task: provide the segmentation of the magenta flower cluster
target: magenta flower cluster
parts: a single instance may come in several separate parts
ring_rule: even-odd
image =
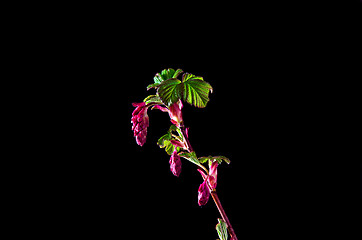
[[[142,103],[132,103],[132,105],[137,108],[133,111],[131,121],[133,125],[132,124],[132,129],[134,132],[134,136],[138,145],[143,146],[146,141],[147,133],[147,128],[149,125],[149,118],[147,112],[148,108],[144,102],[140,102]]]
[[[132,129],[138,145],[143,146],[146,141],[147,133],[147,129],[149,125],[149,118],[147,114],[148,106],[143,102],[139,103],[133,103],[132,105],[137,108],[133,111],[131,120],[132,124]],[[199,169],[198,170],[201,174],[204,180],[202,184],[199,186],[198,193],[198,203],[200,206],[204,205],[208,202],[210,194],[210,190],[216,188],[217,174],[217,166],[218,164],[215,160],[210,166],[208,175],[203,171]],[[169,108],[158,105],[154,105],[151,109],[158,109],[169,114],[171,122],[179,128],[183,123],[182,112],[183,105],[180,99],[179,101],[171,105]],[[169,161],[171,171],[175,176],[179,177],[181,172],[182,167],[182,163],[180,157],[177,152],[177,147],[184,150],[188,150],[184,142],[176,140],[170,140],[171,144],[175,147]],[[188,138],[187,129],[186,131],[186,138]]]
[[[148,107],[144,102],[139,103],[132,103],[132,105],[137,108],[133,111],[131,121],[132,125],[132,129],[134,133],[134,136],[138,145],[143,146],[146,141],[147,133],[147,128],[149,125],[149,118],[147,112]],[[168,112],[170,117],[171,122],[178,127],[183,123],[182,116],[182,110],[183,105],[180,99],[179,101],[171,105],[169,108],[163,107],[159,105],[155,105],[152,109],[155,108],[160,110],[164,112]],[[184,143],[175,140],[171,140],[171,143],[175,146],[175,150],[171,156],[169,163],[170,163],[170,167],[171,171],[177,178],[180,174],[182,165],[180,157],[177,153],[176,147],[186,148],[185,147]]]

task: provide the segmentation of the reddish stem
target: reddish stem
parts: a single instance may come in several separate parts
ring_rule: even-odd
[[[184,139],[186,141],[187,149],[189,152],[193,152],[193,149],[191,145],[187,136],[188,134],[187,135],[185,126],[181,126],[180,128]]]
[[[216,189],[211,189],[211,187],[207,184],[210,190],[211,194],[212,197],[223,220],[227,225],[229,231],[230,237],[231,235],[231,240],[238,240],[233,228],[223,208],[216,192]],[[180,128],[184,139],[185,139],[187,146],[187,150],[190,152],[194,151],[193,150],[190,143],[186,133],[186,130],[184,126],[181,126]]]
[[[212,192],[211,190],[211,195],[221,215],[223,220],[227,225],[229,231],[230,237],[231,235],[231,240],[238,240],[230,222],[222,206],[215,189]]]

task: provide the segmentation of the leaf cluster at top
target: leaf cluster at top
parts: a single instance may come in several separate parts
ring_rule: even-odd
[[[180,69],[175,70],[171,68],[163,70],[161,73],[157,73],[154,78],[154,83],[147,86],[147,90],[154,88],[157,90],[157,95],[166,106],[169,106],[176,102],[180,99],[192,105],[201,108],[205,108],[209,100],[209,92],[212,92],[213,89],[209,83],[203,80],[203,78],[189,73],[184,73],[179,81],[178,77],[183,71]]]

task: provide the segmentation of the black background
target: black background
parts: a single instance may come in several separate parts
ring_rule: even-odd
[[[233,12],[222,19],[207,19],[194,14],[192,26],[184,26],[182,22],[170,22],[162,18],[157,22],[138,21],[137,15],[125,19],[118,14],[101,14],[102,22],[97,16],[69,23],[69,28],[48,34],[40,40],[43,49],[37,69],[41,70],[39,88],[42,94],[39,98],[39,115],[33,116],[36,107],[31,105],[33,120],[47,131],[41,134],[42,142],[29,150],[37,160],[28,162],[32,177],[39,181],[26,183],[31,191],[23,196],[31,200],[26,208],[32,212],[23,220],[30,223],[35,215],[43,220],[33,232],[46,228],[45,236],[89,236],[101,238],[122,238],[209,239],[217,239],[215,227],[219,214],[212,200],[202,208],[197,205],[197,190],[201,182],[201,177],[192,164],[184,160],[180,177],[173,176],[169,169],[169,156],[156,145],[156,140],[167,131],[171,123],[167,114],[156,110],[149,110],[150,124],[146,143],[142,148],[136,144],[131,127],[132,102],[140,102],[155,90],[146,91],[146,85],[153,83],[154,75],[166,68],[178,68],[204,78],[215,89],[206,108],[200,110],[184,103],[183,117],[189,132],[190,141],[198,156],[225,155],[232,161],[230,165],[223,163],[219,167],[217,192],[239,239],[259,239],[273,236],[284,239],[303,237],[345,234],[345,214],[350,212],[345,203],[339,203],[335,188],[341,188],[335,168],[330,169],[335,149],[329,144],[335,137],[332,120],[336,114],[329,111],[339,106],[340,93],[330,89],[330,78],[325,77],[326,73],[338,78],[339,71],[328,59],[336,56],[339,50],[331,51],[325,38],[315,38],[323,30],[324,23],[313,23],[311,29],[302,21],[288,21],[290,16],[263,15],[267,10],[248,15],[245,7],[241,14]],[[51,30],[59,25],[52,23]]]
[[[180,178],[173,176],[169,169],[169,156],[155,144],[157,139],[165,133],[171,124],[168,115],[160,111],[149,110],[150,124],[146,143],[142,148],[136,144],[131,127],[132,102],[140,102],[149,94],[153,94],[154,90],[146,91],[146,86],[153,82],[153,76],[165,68],[178,68],[202,77],[213,86],[214,91],[206,108],[200,110],[184,103],[183,116],[186,126],[190,128],[189,137],[197,156],[224,155],[231,159],[231,165],[223,164],[219,166],[218,193],[224,208],[239,238],[251,237],[255,239],[273,235],[285,238],[310,235],[329,214],[324,203],[323,191],[330,187],[328,181],[320,175],[324,165],[321,155],[313,150],[323,148],[323,143],[319,140],[323,127],[314,108],[308,108],[314,91],[305,92],[304,88],[313,88],[314,84],[300,81],[300,75],[294,75],[292,84],[290,70],[278,73],[279,66],[283,64],[283,69],[296,67],[287,60],[280,60],[274,63],[260,52],[261,63],[250,52],[240,58],[222,61],[229,56],[221,55],[214,56],[215,61],[201,61],[208,55],[197,55],[197,62],[157,61],[152,55],[144,54],[135,59],[109,60],[102,61],[96,55],[95,64],[88,61],[82,66],[87,74],[86,78],[74,85],[74,94],[65,100],[69,106],[61,127],[67,134],[62,140],[59,162],[50,164],[55,168],[49,174],[59,173],[55,194],[57,201],[56,210],[61,218],[61,229],[75,229],[80,235],[115,236],[134,235],[136,239],[161,235],[171,239],[217,239],[215,228],[219,214],[212,200],[202,208],[197,205],[197,191],[202,179],[192,164],[184,160]],[[310,215],[314,218],[305,221]]]
[[[146,143],[142,148],[136,144],[131,127],[132,102],[140,102],[155,90],[146,91],[146,86],[153,82],[154,75],[166,68],[178,68],[202,77],[214,87],[207,108],[199,109],[184,103],[183,115],[191,143],[198,156],[223,155],[231,159],[231,165],[221,164],[219,168],[217,191],[224,208],[239,238],[250,238],[257,239],[269,236],[277,236],[284,239],[311,235],[317,228],[320,235],[325,231],[335,234],[342,232],[340,227],[331,229],[329,224],[321,226],[320,222],[332,222],[338,226],[342,221],[335,216],[339,210],[330,211],[328,202],[335,197],[329,190],[335,186],[328,177],[328,160],[324,155],[328,148],[324,139],[329,136],[328,123],[322,116],[326,112],[327,100],[319,96],[322,87],[313,79],[308,80],[316,65],[294,58],[302,54],[291,46],[269,42],[255,42],[251,39],[244,42],[245,47],[226,48],[218,52],[195,48],[178,49],[170,58],[159,46],[147,51],[142,48],[128,52],[127,46],[117,47],[115,42],[90,53],[88,47],[71,47],[73,59],[64,58],[57,67],[58,77],[53,93],[57,95],[57,100],[48,107],[54,111],[43,120],[43,124],[50,124],[50,135],[57,136],[56,141],[47,141],[44,159],[38,166],[47,177],[39,177],[40,191],[47,196],[40,201],[41,207],[46,209],[44,219],[49,219],[50,235],[69,235],[73,230],[77,236],[122,237],[131,235],[138,239],[161,236],[170,239],[217,239],[215,227],[219,214],[212,200],[202,208],[197,205],[197,191],[202,179],[192,164],[184,160],[180,177],[173,176],[169,169],[169,156],[155,144],[157,139],[165,133],[171,124],[168,114],[155,110],[149,110],[150,124]]]

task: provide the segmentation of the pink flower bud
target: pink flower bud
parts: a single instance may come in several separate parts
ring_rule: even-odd
[[[170,167],[171,171],[175,176],[179,177],[179,176],[181,172],[181,166],[182,166],[180,157],[181,156],[177,155],[177,151],[176,150],[172,153],[169,163],[170,163]]]
[[[204,173],[205,172],[200,169],[197,169],[197,171],[199,171],[205,181],[206,177],[207,179],[207,175]]]
[[[171,121],[174,124],[178,127],[180,127],[180,125],[183,121],[182,117],[182,113],[181,108],[182,110],[183,105],[180,99],[178,102],[172,104],[169,109],[169,113]]]
[[[214,162],[213,161],[209,167],[209,183],[210,185],[213,189],[216,188],[217,184],[217,169],[218,163],[219,162],[215,161]]]
[[[199,186],[198,193],[198,202],[199,206],[203,206],[204,205],[208,202],[210,194],[210,191],[207,185],[207,179],[205,179],[203,183]]]
[[[209,175],[205,175],[207,174],[203,171],[199,169],[197,169],[200,173],[205,181],[206,179],[209,185],[210,185],[211,189],[215,189],[217,185],[217,169],[218,163],[216,160],[209,165]]]
[[[151,108],[152,110],[155,109],[155,108],[160,110],[164,112],[169,112],[168,108],[160,106],[161,105],[156,105]]]
[[[156,105],[151,108],[154,109],[158,109],[164,112],[168,112],[170,117],[171,122],[177,126],[178,127],[180,127],[180,125],[183,121],[182,116],[182,112],[181,110],[183,106],[183,105],[180,99],[179,101],[174,103],[168,108],[163,107],[159,105]]]
[[[137,108],[133,111],[131,121],[133,125],[132,124],[132,129],[134,132],[134,136],[138,145],[143,146],[143,145],[146,141],[147,132],[147,128],[149,125],[149,118],[147,114],[147,108],[144,102],[140,102],[142,103],[132,103],[132,105]]]
[[[178,147],[186,149],[185,144],[182,142],[175,140],[170,140],[171,144],[172,144],[176,147]]]

